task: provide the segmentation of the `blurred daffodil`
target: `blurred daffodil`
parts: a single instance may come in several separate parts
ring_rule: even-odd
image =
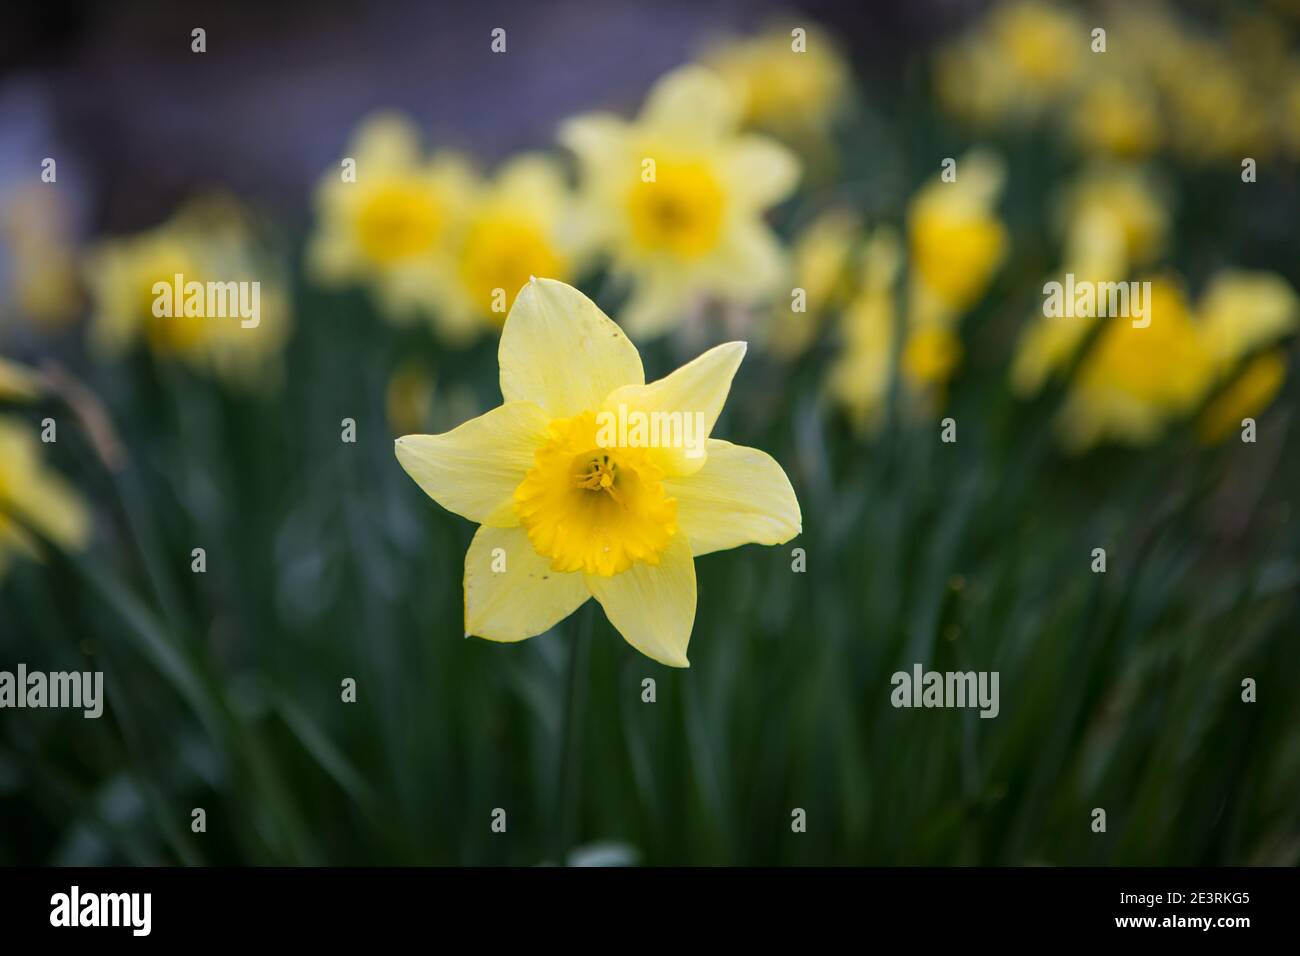
[[[948,112],[983,130],[1061,119],[1074,147],[1119,158],[1143,157],[1166,145],[1191,163],[1237,163],[1245,156],[1266,155],[1286,140],[1287,50],[1284,25],[1266,11],[1243,12],[1225,3],[1214,30],[1200,28],[1162,2],[1114,4],[1100,24],[1086,23],[1073,9],[1043,0],[1014,0],[996,4],[967,32],[941,48],[934,62],[935,92]]]
[[[1109,319],[1078,370],[1060,416],[1060,428],[1067,447],[1078,452],[1106,439],[1131,444],[1149,443],[1159,437],[1167,422],[1189,412],[1208,385],[1213,367],[1180,284],[1168,276],[1153,279],[1148,303],[1149,327],[1135,327],[1127,317]]]
[[[560,282],[538,278],[520,292],[504,326],[499,349],[502,405],[442,435],[411,435],[397,440],[396,456],[409,475],[441,506],[481,524],[465,557],[465,633],[497,641],[519,641],[546,631],[594,596],[625,640],[644,654],[669,666],[685,666],[696,603],[694,557],[748,543],[778,544],[801,531],[800,509],[782,467],[765,453],[709,437],[746,348],[739,342],[718,346],[663,379],[646,385],[638,351],[619,328],[580,292]],[[613,419],[633,423],[637,412],[654,421],[696,422],[698,443],[653,440],[651,433],[610,429]]]
[[[1065,275],[1094,285],[1126,280],[1134,268],[1151,263],[1163,252],[1169,223],[1169,204],[1162,190],[1145,171],[1134,167],[1106,164],[1087,171],[1065,191],[1056,211],[1056,228],[1063,235],[1064,256],[1061,270],[1047,281],[1061,281]],[[1096,320],[1095,310],[1065,320],[1036,313],[1025,328],[1016,348],[1011,374],[1013,389],[1022,396],[1036,394],[1051,377],[1065,369],[1086,339]]]
[[[469,165],[450,153],[425,157],[418,132],[408,120],[392,112],[371,117],[358,129],[338,167],[323,174],[316,191],[317,227],[307,249],[309,271],[318,281],[331,286],[363,284],[370,288],[386,317],[401,323],[422,315],[434,322],[443,336],[460,342],[477,332],[475,309],[440,307],[461,298],[451,244],[462,228],[475,188]]]
[[[61,327],[73,319],[82,303],[72,225],[72,217],[62,193],[43,183],[11,188],[0,199],[0,242],[9,260],[4,269],[9,301],[3,304],[26,319],[48,328]]]
[[[835,208],[822,213],[810,222],[795,238],[791,251],[793,292],[789,300],[781,298],[773,310],[765,335],[765,345],[778,355],[788,359],[803,353],[815,338],[827,314],[851,293],[853,285],[851,275],[855,248],[862,231],[862,223],[856,215],[844,209]]]
[[[30,530],[34,530],[62,548],[78,549],[84,546],[90,535],[91,520],[85,504],[73,488],[57,473],[47,467],[42,458],[38,437],[27,424],[17,419],[0,416],[0,576],[5,572],[14,555],[39,558],[40,549]]]
[[[1049,97],[1068,89],[1079,76],[1088,50],[1089,33],[1075,11],[1064,5],[1036,0],[1016,0],[996,6],[990,14],[987,28],[990,41],[1002,54],[1026,97]]]
[[[747,126],[769,132],[795,147],[822,148],[834,122],[845,110],[851,85],[850,71],[834,40],[818,26],[793,21],[773,24],[754,36],[732,38],[719,43],[705,53],[701,61],[723,79],[740,105],[742,122]]]
[[[895,287],[902,263],[902,245],[897,233],[888,227],[879,227],[869,237],[863,255],[862,275],[858,291],[846,308],[842,323],[843,348],[830,369],[827,386],[832,397],[846,412],[854,428],[860,432],[873,432],[881,426],[890,385],[895,346],[897,317]]]
[[[444,307],[456,329],[478,324],[500,329],[519,289],[534,275],[544,275],[566,281],[572,279],[584,250],[572,209],[573,201],[557,162],[542,154],[529,154],[514,158],[502,168],[493,181],[476,189],[463,226],[457,230],[450,249],[455,270]]]
[[[774,141],[755,135],[738,135],[739,111],[733,96],[716,74],[691,65],[666,75],[651,91],[639,118],[630,123],[612,114],[592,114],[568,121],[561,130],[561,141],[576,154],[581,169],[583,208],[590,233],[611,255],[613,272],[634,286],[622,318],[631,335],[650,336],[669,330],[702,297],[749,304],[767,297],[785,284],[786,262],[780,243],[763,220],[764,211],[787,197],[796,185],[800,166],[792,154]]]
[[[1271,404],[1286,379],[1287,365],[1284,351],[1271,345],[1300,328],[1300,301],[1287,281],[1274,274],[1231,271],[1218,275],[1206,289],[1199,306],[1204,336],[1216,370],[1216,382],[1225,383],[1198,418],[1197,431],[1205,443],[1219,442],[1247,418],[1256,416]]]
[[[1076,12],[1063,5],[1042,0],[1015,0],[995,5],[971,31],[941,50],[936,60],[935,87],[940,100],[953,113],[983,127],[1004,123],[1018,123],[1038,117],[1076,85],[1084,71],[1090,35]]]
[[[84,266],[92,303],[92,343],[103,355],[116,356],[142,341],[157,359],[176,359],[236,385],[261,385],[277,377],[279,355],[290,331],[290,311],[282,269],[259,243],[245,211],[231,201],[215,198],[195,201],[160,226],[136,235],[103,241],[89,252]]]
[[[1188,302],[1178,282],[1167,275],[1151,280],[1148,326],[1139,328],[1126,318],[1108,319],[1082,361],[1068,393],[1059,422],[1067,447],[1078,452],[1104,440],[1137,445],[1155,441],[1169,423],[1187,417],[1215,388],[1222,388],[1217,409],[1214,402],[1203,414],[1202,437],[1221,438],[1227,416],[1243,416],[1261,411],[1275,394],[1284,374],[1273,359],[1248,363],[1241,373],[1242,361],[1296,330],[1300,304],[1290,286],[1278,276],[1230,271],[1212,279],[1195,310]]]
[[[1272,146],[1269,112],[1258,108],[1261,91],[1255,90],[1240,67],[1217,41],[1205,37],[1178,46],[1161,76],[1163,94],[1174,144],[1184,156],[1198,163],[1225,162],[1235,164],[1244,156],[1266,154]]]
[[[35,372],[25,366],[0,357],[0,402],[26,402],[37,398],[42,390],[39,378]]]
[[[1207,406],[1197,419],[1196,427],[1198,436],[1204,444],[1215,444],[1222,441],[1243,425],[1246,418],[1253,418],[1273,401],[1284,383],[1287,371],[1286,354],[1280,349],[1272,349],[1248,361],[1240,372]]]
[[[973,150],[956,163],[954,180],[946,181],[940,173],[915,196],[907,211],[910,271],[909,315],[913,325],[949,325],[982,297],[1006,254],[1008,242],[1007,231],[995,210],[1005,179],[1005,166],[995,154]]]
[[[1124,158],[1135,158],[1149,155],[1162,145],[1163,123],[1157,98],[1145,82],[1136,76],[1106,73],[1091,79],[1080,93],[1070,113],[1070,130],[1076,143],[1088,151]]]

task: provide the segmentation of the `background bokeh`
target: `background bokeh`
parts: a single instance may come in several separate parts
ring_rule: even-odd
[[[1233,267],[1300,283],[1300,17],[1293,3],[1165,5],[1143,54],[1112,45],[1105,73],[1123,78],[1120,130],[1133,97],[1160,97],[1152,140],[1079,133],[1092,88],[1049,94],[1056,61],[1009,84],[996,65],[1042,64],[1053,30],[998,35],[995,4],[562,3],[70,4],[8,11],[0,48],[0,355],[34,377],[0,397],[7,420],[58,422],[58,440],[40,453],[82,500],[90,530],[74,548],[36,526],[37,554],[12,554],[0,576],[0,669],[103,670],[109,701],[100,721],[66,711],[0,710],[0,863],[233,864],[598,862],[664,864],[1283,864],[1300,861],[1300,560],[1293,378],[1257,402],[1258,440],[1206,442],[1191,408],[1140,441],[1070,447],[1058,430],[1071,372],[1035,392],[1013,387],[1013,366],[1048,276],[1070,249],[1060,197],[1097,163],[1141,164],[1167,229],[1142,269],[1174,271],[1199,303],[1212,275]],[[729,37],[753,35],[774,15],[823,28],[852,74],[845,105],[822,142],[792,142],[806,173],[796,194],[767,215],[787,247],[826,209],[850,212],[860,239],[880,225],[915,231],[914,203],[946,158],[993,150],[1004,172],[995,205],[1006,248],[950,325],[962,357],[909,399],[894,346],[883,346],[878,416],[837,380],[865,381],[852,294],[829,306],[806,342],[783,347],[769,325],[772,302],[702,309],[670,334],[639,343],[650,379],[729,337],[752,342],[715,435],[768,450],[789,473],[803,509],[803,534],[790,544],[702,557],[690,670],[666,669],[631,650],[591,604],[547,634],[514,646],[463,638],[461,573],[473,526],[430,502],[394,460],[395,435],[446,430],[499,402],[494,333],[452,344],[433,322],[394,323],[365,281],[334,286],[313,275],[306,251],[320,216],[313,199],[362,121],[380,109],[400,109],[434,148],[454,148],[487,169],[522,150],[552,151],[563,119],[600,108],[632,116],[657,78]],[[93,278],[94,250],[159,225],[196,196],[238,197],[293,316],[271,370],[250,386],[142,345],[107,353],[94,344],[105,303]],[[889,675],[920,661],[929,669],[1000,671],[1001,714],[892,708]],[[616,319],[626,293],[597,265],[579,283]],[[1072,6],[1086,28],[1115,19],[1117,6]],[[945,57],[973,37],[992,46],[953,68]],[[592,655],[571,675],[570,651],[588,627]],[[1295,342],[1281,334],[1265,345],[1293,365]],[[579,783],[560,801],[566,746]],[[961,260],[960,229],[941,245],[944,263]],[[58,158],[58,184],[40,184],[41,158]],[[488,35],[507,27],[508,53],[492,54]],[[191,27],[206,28],[208,52],[190,52]],[[1258,158],[1258,181],[1242,183],[1242,156]],[[941,416],[957,422],[957,442],[939,441]],[[1267,115],[1267,131],[1220,121]],[[491,832],[493,809],[507,810],[508,833]],[[807,810],[807,833],[791,832],[792,809]],[[193,548],[206,549],[207,573],[191,573]],[[344,678],[357,680],[356,703],[339,700]],[[206,809],[207,833],[190,830],[194,807]],[[1242,679],[1258,681],[1258,701],[1242,702]],[[1090,570],[1096,547],[1107,549],[1107,573]],[[1091,830],[1094,807],[1107,809],[1107,832]],[[356,444],[340,441],[342,420],[356,421]],[[805,549],[806,572],[792,572],[792,547]]]

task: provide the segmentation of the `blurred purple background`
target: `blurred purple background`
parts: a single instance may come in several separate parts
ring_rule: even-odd
[[[59,158],[59,179],[83,198],[82,227],[98,232],[128,231],[154,224],[194,191],[224,185],[292,222],[302,221],[316,177],[337,158],[357,121],[375,109],[395,106],[416,118],[437,145],[458,146],[487,163],[520,148],[551,146],[556,122],[568,114],[603,106],[632,109],[655,76],[690,57],[712,36],[758,26],[775,14],[795,10],[836,29],[860,75],[887,79],[900,71],[908,51],[960,26],[984,4],[957,0],[902,2],[681,2],[571,1],[435,3],[386,1],[371,3],[254,4],[176,3],[36,4],[6,10],[0,56],[0,189],[20,177],[38,175],[42,156]],[[508,54],[490,52],[490,31],[497,26],[507,29]],[[207,53],[191,53],[191,29],[207,30]]]

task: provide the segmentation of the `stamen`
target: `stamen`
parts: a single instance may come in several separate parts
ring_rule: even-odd
[[[620,501],[620,497],[615,487],[618,468],[608,454],[593,458],[588,462],[586,471],[580,472],[573,476],[577,487],[589,490],[606,491],[614,501]]]

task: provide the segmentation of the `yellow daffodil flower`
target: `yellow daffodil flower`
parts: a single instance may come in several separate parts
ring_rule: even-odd
[[[1142,169],[1107,165],[1089,170],[1071,186],[1058,204],[1055,223],[1064,236],[1064,261],[1061,270],[1046,280],[1060,282],[1065,275],[1073,275],[1076,280],[1095,284],[1125,280],[1134,267],[1151,262],[1163,251],[1169,223],[1168,202],[1162,190]],[[1065,319],[1042,316],[1041,312],[1033,315],[1018,342],[1011,371],[1012,388],[1023,397],[1035,395],[1052,376],[1068,366],[1096,322],[1096,313]]]
[[[912,262],[908,288],[912,302],[898,344],[896,282],[904,261],[900,239],[892,229],[880,227],[869,238],[863,257],[862,284],[843,314],[843,350],[831,367],[827,386],[833,398],[845,409],[855,430],[870,435],[884,424],[885,403],[895,369],[896,348],[901,410],[911,419],[930,417],[943,404],[948,383],[963,358],[963,347],[954,326],[961,313],[982,291],[991,273],[988,236],[1002,236],[1001,223],[982,212],[990,193],[992,170],[968,159],[973,174],[969,192],[946,197],[924,195],[913,207],[911,242],[913,253],[929,258],[925,265],[941,269],[936,278],[942,293],[934,290],[935,277],[926,278],[920,262]],[[933,258],[942,235],[952,237],[956,248],[955,273],[944,271]]]
[[[461,342],[478,332],[473,311],[463,309],[448,311],[439,307],[456,296],[456,268],[451,256],[451,240],[459,234],[474,195],[474,180],[468,164],[455,155],[443,154],[424,157],[418,132],[408,120],[394,113],[384,113],[367,120],[356,132],[340,165],[322,175],[316,192],[317,226],[306,251],[309,271],[317,281],[330,286],[364,284],[370,288],[386,317],[400,323],[424,314],[446,338]]]
[[[35,372],[28,368],[0,357],[0,402],[26,402],[36,399],[42,390],[39,378]]]
[[[764,298],[785,286],[786,262],[780,243],[762,219],[765,210],[786,198],[795,189],[799,163],[787,149],[761,136],[737,134],[739,109],[724,83],[714,74],[696,65],[669,73],[654,86],[638,119],[631,123],[608,113],[570,119],[561,129],[561,141],[577,155],[582,177],[582,202],[590,235],[612,255],[612,271],[635,286],[622,318],[631,335],[649,336],[669,330],[703,296],[748,304]]]
[[[1222,440],[1247,417],[1255,417],[1273,401],[1286,379],[1287,365],[1284,350],[1267,347],[1300,328],[1300,300],[1286,280],[1274,274],[1231,271],[1218,275],[1205,291],[1198,308],[1203,334],[1217,371],[1217,380],[1227,382],[1197,419],[1197,435],[1208,445]]]
[[[1007,230],[994,211],[1005,179],[1005,166],[995,154],[974,150],[956,162],[956,180],[947,183],[937,174],[913,199],[908,210],[908,230],[910,261],[909,318],[915,326],[949,325],[983,296],[1007,252]]]
[[[846,106],[851,80],[849,68],[833,39],[817,26],[793,22],[773,24],[754,36],[732,38],[717,44],[702,57],[703,64],[714,71],[727,84],[741,109],[742,122],[747,126],[767,131],[795,145],[813,135],[823,135]]]
[[[1075,11],[1065,6],[1040,0],[1017,0],[996,6],[989,15],[988,34],[992,44],[1005,58],[1025,97],[1048,98],[1066,90],[1078,79],[1088,52],[1089,33]]]
[[[514,158],[503,167],[492,182],[478,188],[464,224],[451,244],[455,273],[444,308],[457,328],[476,323],[499,329],[504,322],[515,293],[534,275],[544,275],[565,281],[572,280],[585,247],[573,214],[573,202],[558,163],[543,155],[531,154]]]
[[[892,229],[881,227],[874,231],[868,240],[863,256],[862,280],[859,290],[846,309],[843,319],[843,348],[830,369],[827,387],[834,400],[845,409],[855,430],[864,433],[874,432],[882,425],[885,402],[889,390],[895,340],[896,306],[895,286],[902,261],[901,240]]]
[[[193,202],[166,223],[141,234],[104,241],[89,252],[84,268],[92,302],[91,344],[104,355],[116,356],[141,340],[157,358],[181,360],[233,384],[254,385],[275,379],[279,355],[290,331],[290,311],[283,272],[256,242],[245,211],[224,198]]]
[[[856,215],[843,209],[832,209],[817,216],[795,238],[791,252],[794,289],[802,296],[779,299],[772,313],[765,337],[767,347],[778,355],[788,359],[796,357],[805,351],[816,336],[828,311],[853,291],[850,276],[854,248],[862,232],[862,223]]]
[[[935,63],[935,89],[941,103],[949,112],[981,127],[1032,120],[1041,115],[1080,81],[1089,51],[1089,33],[1075,12],[1061,5],[1033,0],[1017,0],[996,5],[972,31],[940,50]]]
[[[1090,80],[1074,104],[1069,118],[1070,130],[1075,142],[1084,149],[1118,157],[1129,158],[1148,156],[1162,144],[1163,125],[1158,101],[1145,82],[1135,76],[1104,74]]]
[[[28,528],[34,529],[62,547],[72,549],[82,548],[89,537],[91,524],[90,516],[81,498],[63,478],[45,465],[40,454],[40,443],[36,435],[25,422],[0,416],[0,574],[4,573],[15,553],[37,559],[40,551]]]
[[[1229,270],[1214,277],[1204,291],[1197,309],[1207,346],[1220,374],[1236,366],[1242,358],[1295,331],[1300,308],[1295,291],[1285,279],[1278,275],[1240,270]]]
[[[74,318],[82,303],[82,294],[78,279],[72,212],[62,194],[46,184],[32,184],[11,188],[0,199],[0,243],[8,254],[9,302],[3,303],[24,318],[50,329],[64,326]]]
[[[1125,316],[1109,320],[1088,355],[1084,357],[1061,414],[1060,427],[1068,448],[1081,451],[1097,442],[1108,439],[1133,444],[1148,443],[1158,438],[1167,422],[1188,412],[1207,387],[1212,371],[1211,361],[1180,285],[1166,276],[1153,280],[1148,304],[1150,326],[1138,328]]]
[[[1280,390],[1286,378],[1287,364],[1284,352],[1278,348],[1261,354],[1247,362],[1239,375],[1211,401],[1198,418],[1196,425],[1198,438],[1205,444],[1217,444],[1225,439],[1243,424],[1244,419],[1254,417],[1271,403]]]
[[[1269,153],[1272,143],[1270,114],[1257,106],[1261,95],[1274,95],[1272,90],[1265,93],[1255,90],[1238,65],[1216,41],[1199,38],[1179,46],[1164,76],[1162,91],[1167,106],[1173,143],[1190,161],[1204,163],[1237,163],[1245,156],[1260,156]]]
[[[1262,409],[1277,391],[1282,376],[1273,361],[1246,366],[1245,378],[1233,378],[1243,359],[1297,329],[1300,301],[1287,283],[1274,275],[1230,272],[1212,279],[1195,310],[1189,305],[1178,283],[1168,276],[1152,280],[1147,327],[1135,327],[1128,318],[1110,319],[1083,360],[1071,387],[1059,423],[1068,448],[1079,452],[1104,439],[1139,445],[1157,439],[1168,423],[1186,416],[1218,386],[1229,383],[1216,410],[1213,402],[1201,434],[1211,438],[1220,436],[1227,416]]]
[[[718,346],[661,380],[646,385],[639,353],[620,328],[578,291],[560,282],[536,278],[519,291],[498,345],[503,404],[443,435],[410,435],[396,441],[396,458],[421,488],[443,507],[481,524],[466,555],[464,585],[466,634],[511,643],[545,632],[594,596],[613,625],[633,647],[662,664],[685,667],[696,602],[694,557],[750,543],[780,544],[801,532],[801,511],[782,467],[765,453],[708,437],[722,407],[746,347],[739,341]],[[634,432],[636,421],[684,422],[676,434],[683,441],[654,441],[673,430]],[[615,419],[633,426],[628,431],[612,426]]]

